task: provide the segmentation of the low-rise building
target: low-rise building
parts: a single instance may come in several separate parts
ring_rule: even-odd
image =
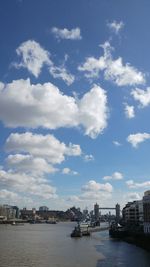
[[[39,211],[44,211],[44,212],[49,210],[50,209],[46,206],[41,206],[40,208],[39,206]]]
[[[4,204],[6,205],[1,205],[0,208],[0,216],[4,216],[7,220],[12,219],[13,219],[17,218],[17,209],[16,205],[15,207],[10,205]]]
[[[36,213],[36,209],[34,208],[30,210],[29,210],[25,208],[24,207],[21,211],[20,209],[20,215],[22,219],[28,219],[26,220],[31,219],[35,219]]]

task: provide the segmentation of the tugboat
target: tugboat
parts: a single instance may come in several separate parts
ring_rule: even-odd
[[[87,223],[82,222],[81,224],[80,222],[80,226],[79,226],[81,230],[82,234],[82,236],[90,236],[91,232],[90,234],[89,228],[89,224]]]
[[[76,226],[71,234],[71,237],[82,237],[82,232],[79,225],[77,226]]]
[[[91,234],[89,230],[88,229],[83,231],[82,230],[82,235],[85,236],[90,236]]]
[[[109,235],[113,238],[122,238],[126,237],[127,233],[127,232],[122,226],[114,224],[113,223],[110,227],[109,231]]]
[[[47,220],[46,223],[49,224],[56,224],[57,222],[53,220]]]

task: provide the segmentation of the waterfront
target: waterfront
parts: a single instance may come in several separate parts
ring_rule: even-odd
[[[124,266],[131,267],[149,267],[150,259],[150,254],[142,249],[130,244],[120,241],[109,239],[108,231],[105,231],[92,233],[91,237],[83,237],[78,239],[70,238],[70,234],[74,226],[74,223],[59,223],[55,225],[38,224],[34,225],[26,224],[22,226],[0,225],[0,267],[77,267],[119,267],[117,266],[126,267]]]

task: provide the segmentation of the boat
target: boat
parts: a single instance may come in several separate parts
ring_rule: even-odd
[[[109,229],[109,235],[113,238],[123,238],[127,236],[127,231],[126,231],[123,229]]]
[[[30,220],[29,223],[31,224],[35,224],[37,222],[34,220]]]
[[[88,228],[90,226],[89,223],[85,222],[82,222],[78,225],[80,225],[80,228]]]
[[[71,237],[82,237],[82,232],[79,226],[76,226],[71,234]]]
[[[56,224],[57,223],[56,220],[47,220],[46,223],[49,224]]]
[[[126,237],[127,233],[128,232],[124,229],[125,228],[121,226],[113,223],[110,227],[109,231],[109,235],[113,238],[121,238]]]
[[[90,236],[91,235],[90,231],[86,230],[88,231],[82,231],[82,236]]]

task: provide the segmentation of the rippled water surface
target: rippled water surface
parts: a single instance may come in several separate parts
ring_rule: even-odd
[[[59,223],[55,225],[43,224],[36,224],[34,225],[26,224],[22,226],[0,225],[0,267],[74,267],[126,267],[150,267],[150,254],[142,249],[124,242],[109,239],[108,231],[93,233],[91,237],[83,237],[78,239],[70,238],[70,233],[74,227],[74,223]]]

